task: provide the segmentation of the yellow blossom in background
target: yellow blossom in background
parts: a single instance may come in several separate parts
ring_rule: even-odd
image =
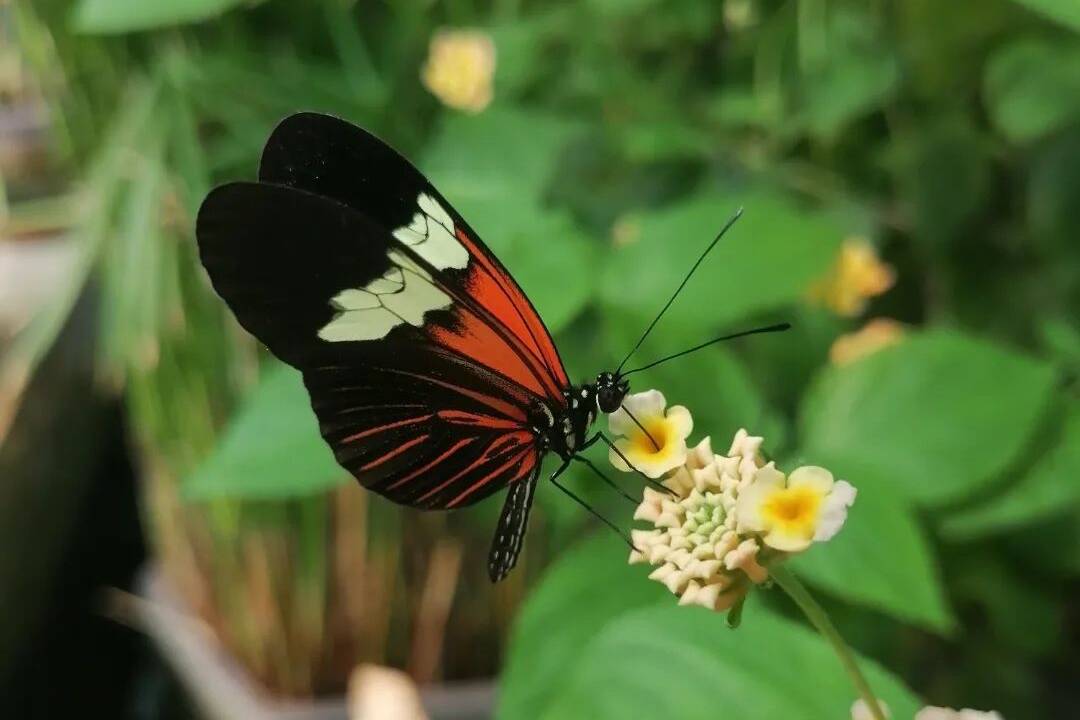
[[[613,246],[618,247],[624,247],[632,244],[640,240],[641,228],[639,219],[630,214],[620,216],[616,219],[611,228],[611,241]]]
[[[629,395],[623,400],[622,407],[608,417],[609,431],[617,437],[614,444],[634,468],[651,478],[657,478],[681,465],[686,461],[687,448],[686,439],[694,427],[688,410],[681,406],[666,407],[666,399],[659,391],[651,390],[646,392]],[[623,471],[631,470],[615,450],[609,450],[609,459],[614,466]]]
[[[895,274],[891,266],[881,261],[874,247],[862,237],[852,237],[845,240],[836,262],[826,275],[813,285],[809,292],[810,299],[829,308],[839,315],[847,317],[856,316],[863,311],[869,298],[882,294],[892,287],[895,281]]]
[[[489,105],[493,97],[493,84],[496,61],[496,48],[491,36],[480,30],[444,30],[437,31],[430,41],[428,57],[421,74],[423,85],[444,104],[455,109],[473,113],[480,112]]]
[[[835,365],[846,365],[881,349],[899,343],[905,335],[904,325],[890,318],[877,318],[870,321],[859,330],[838,337],[831,346],[829,353],[830,361]]]
[[[749,486],[741,489],[736,510],[740,532],[747,530],[763,535],[763,542],[770,547],[785,552],[797,552],[807,549],[812,542],[830,540],[846,521],[847,509],[855,501],[856,491],[847,481],[834,481],[833,474],[821,467],[807,466],[798,468],[787,477],[770,463],[758,470]]]
[[[725,27],[730,31],[735,32],[745,29],[755,24],[758,20],[758,14],[757,9],[751,0],[726,0],[723,4],[723,18]]]

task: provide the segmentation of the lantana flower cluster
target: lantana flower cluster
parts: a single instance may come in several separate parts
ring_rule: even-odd
[[[714,454],[708,436],[691,449],[685,443],[693,427],[689,412],[678,405],[667,410],[664,396],[655,390],[626,397],[622,408],[609,418],[611,432],[622,435],[611,454],[612,463],[621,470],[631,469],[620,455],[650,477],[664,477],[662,484],[668,492],[647,488],[633,517],[652,524],[652,529],[632,531],[631,563],[649,563],[657,568],[649,575],[680,597],[680,604],[697,604],[717,611],[733,608],[752,586],[768,580],[768,564],[808,548],[813,542],[828,540],[840,530],[856,491],[847,481],[836,481],[828,470],[814,466],[801,467],[787,476],[761,457],[762,438],[739,429],[726,454]]]

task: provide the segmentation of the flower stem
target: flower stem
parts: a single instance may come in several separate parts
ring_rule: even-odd
[[[799,580],[786,568],[777,563],[769,566],[769,573],[774,580],[791,598],[803,612],[811,623],[831,645],[838,656],[845,670],[870,711],[875,720],[887,720],[876,697],[858,666],[851,650],[840,635],[824,610],[815,600]]]

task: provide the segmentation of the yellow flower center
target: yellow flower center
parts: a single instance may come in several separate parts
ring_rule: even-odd
[[[648,420],[642,423],[647,433],[639,429],[629,437],[633,450],[646,455],[662,453],[669,440],[669,431],[668,424],[663,418]]]
[[[762,516],[774,526],[778,526],[786,532],[808,536],[812,536],[815,531],[819,512],[823,497],[821,493],[809,487],[780,488],[772,493],[762,506]]]

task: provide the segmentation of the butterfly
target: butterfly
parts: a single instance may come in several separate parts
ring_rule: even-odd
[[[506,488],[507,492],[489,553],[488,570],[493,583],[504,578],[518,561],[543,458],[553,452],[561,461],[549,479],[585,508],[589,507],[558,481],[575,459],[604,476],[581,452],[600,440],[615,448],[604,433],[590,431],[599,414],[616,412],[629,391],[628,372],[608,371],[583,384],[571,384],[557,347],[540,316],[514,278],[453,207],[410,162],[374,135],[340,119],[317,113],[298,113],[281,121],[262,150],[257,182],[234,182],[213,188],[200,207],[196,227],[200,257],[214,287],[244,327],[281,360],[301,371],[323,437],[339,462],[368,489],[402,505],[426,509],[460,509]]]

